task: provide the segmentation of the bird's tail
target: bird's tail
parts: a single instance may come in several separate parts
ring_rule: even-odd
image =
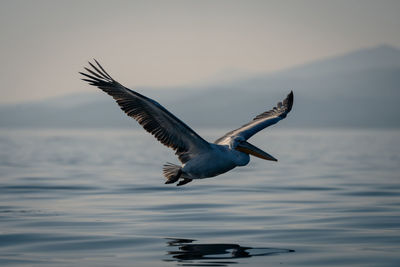
[[[181,167],[177,165],[170,163],[166,163],[163,167],[163,174],[166,178],[167,179],[166,183],[173,183],[177,181],[180,177],[182,173]]]

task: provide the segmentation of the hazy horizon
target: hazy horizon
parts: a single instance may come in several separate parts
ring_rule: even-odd
[[[371,51],[381,49],[392,49],[396,50],[400,53],[400,47],[396,47],[388,44],[381,44],[376,46],[363,48],[362,49],[346,51],[345,52],[316,59],[302,63],[292,65],[281,69],[264,72],[255,72],[251,73],[239,72],[240,71],[235,72],[236,76],[229,75],[235,71],[229,69],[213,74],[206,78],[200,81],[195,81],[190,84],[186,84],[171,86],[163,85],[157,86],[144,85],[140,86],[131,86],[128,84],[123,84],[126,86],[135,90],[152,92],[154,90],[158,91],[161,90],[163,91],[168,90],[178,91],[185,90],[186,92],[190,92],[195,89],[206,90],[209,86],[213,87],[238,81],[242,81],[256,77],[284,74],[293,70],[302,69],[321,63],[332,60],[336,60],[349,55],[366,51]],[[0,99],[0,105],[5,106],[12,106],[18,104],[40,103],[41,101],[60,100],[75,96],[92,95],[99,93],[91,87],[87,87],[91,90],[70,91],[66,91],[63,93],[36,99],[29,99],[12,102],[2,102]],[[88,66],[87,61],[82,65],[82,69]],[[77,79],[82,79],[78,75]],[[87,60],[92,62],[92,59]],[[78,99],[78,104],[80,103]]]
[[[335,57],[287,69],[279,72],[254,75],[243,78],[228,79],[183,87],[161,87],[157,88],[145,87],[133,88],[137,91],[157,101],[189,125],[195,127],[237,127],[246,122],[259,113],[271,108],[293,89],[295,95],[294,110],[290,116],[290,120],[281,123],[297,127],[330,127],[396,128],[400,127],[400,110],[397,104],[400,100],[400,50],[389,46],[379,46],[374,48],[360,50]],[[0,127],[31,127],[82,128],[93,127],[132,127],[133,121],[123,114],[111,98],[96,88],[89,86],[91,92],[84,91],[37,101],[32,101],[16,104],[0,105]],[[385,116],[371,108],[371,107],[385,108]],[[129,87],[123,80],[118,81]]]

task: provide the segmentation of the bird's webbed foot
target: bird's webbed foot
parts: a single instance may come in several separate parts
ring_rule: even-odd
[[[181,186],[186,184],[192,181],[194,179],[184,178],[181,180],[180,181],[177,185],[177,186]]]
[[[169,179],[164,183],[167,184],[171,184],[177,182],[179,179],[179,177],[173,177]]]

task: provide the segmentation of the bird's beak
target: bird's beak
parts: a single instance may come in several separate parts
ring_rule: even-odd
[[[238,150],[238,151],[252,155],[262,159],[274,161],[277,161],[277,159],[260,149],[251,144],[246,141],[241,143],[235,149]]]

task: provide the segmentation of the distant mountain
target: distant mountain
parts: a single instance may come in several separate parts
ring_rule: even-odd
[[[191,110],[196,115],[211,111],[203,117],[199,117],[196,121],[205,125],[210,123],[210,119],[217,125],[222,122],[228,124],[237,125],[250,119],[249,114],[255,115],[271,107],[284,97],[292,88],[295,98],[293,110],[286,121],[279,122],[297,126],[356,127],[400,127],[400,50],[389,46],[381,46],[373,48],[361,50],[307,64],[271,74],[259,75],[229,83],[217,84],[207,91],[199,91],[195,97],[189,95],[184,101],[180,100],[175,103],[177,113],[185,114],[185,110]],[[190,101],[195,98],[197,102],[207,106],[207,109]]]
[[[39,101],[21,103],[17,104],[0,106],[0,127],[31,127],[36,128],[40,127],[59,128],[84,127],[127,127],[132,126],[132,119],[124,115],[119,108],[111,98],[97,89],[93,87],[93,93],[72,94]],[[169,89],[162,90],[148,88],[142,92],[153,98],[160,98],[168,103],[179,94],[179,90]]]
[[[279,123],[291,126],[312,127],[400,127],[400,49],[384,45],[372,48],[365,49],[291,68],[283,71],[237,79],[233,81],[214,82],[206,86],[173,89],[167,88],[149,88],[139,91],[155,99],[191,126],[237,127],[246,122],[256,115],[270,108],[285,97],[290,90],[294,91],[295,98],[293,110],[286,120]],[[5,127],[130,127],[133,121],[124,115],[107,95],[95,91],[90,94],[73,95],[37,102],[0,106],[0,126]]]

